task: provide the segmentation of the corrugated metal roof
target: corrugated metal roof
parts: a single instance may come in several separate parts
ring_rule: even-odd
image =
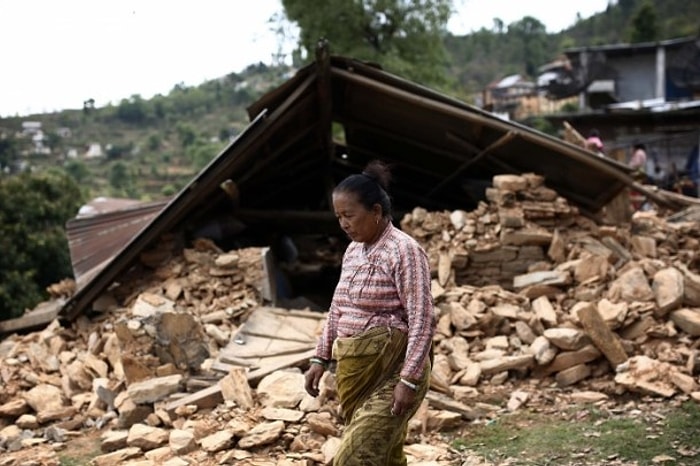
[[[99,198],[92,201],[81,208],[77,217],[69,221],[66,226],[72,266],[77,287],[81,288],[97,270],[101,268],[113,258],[142,228],[150,223],[166,204],[167,200],[144,203],[135,200]]]
[[[160,236],[174,230],[194,232],[215,229],[225,236],[226,228],[210,228],[215,221],[224,224],[233,217],[261,235],[269,230],[340,233],[330,209],[329,199],[333,186],[348,174],[357,172],[371,159],[380,158],[394,165],[392,195],[396,214],[421,206],[430,209],[470,209],[483,198],[484,190],[495,174],[535,172],[544,176],[547,184],[584,210],[596,212],[632,181],[625,166],[515,122],[504,121],[487,112],[355,60],[342,57],[328,57],[321,48],[318,60],[249,107],[252,123],[204,169],[121,248],[85,283],[64,307],[61,314],[70,320],[84,311],[139,256],[140,252],[159,241]],[[235,200],[222,186],[235,187]]]
[[[563,52],[567,55],[583,52],[601,52],[617,54],[631,54],[641,52],[647,52],[655,49],[659,47],[669,48],[682,46],[699,39],[695,37],[685,37],[658,41],[654,41],[635,43],[629,43],[607,44],[569,48]]]

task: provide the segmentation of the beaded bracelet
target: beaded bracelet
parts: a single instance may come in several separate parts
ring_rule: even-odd
[[[408,379],[401,378],[400,381],[402,383],[414,391],[417,391],[418,386],[415,384],[407,380]]]
[[[328,365],[328,362],[320,358],[316,357],[311,357],[309,361],[313,364],[317,364],[321,366],[325,369],[327,369]]]

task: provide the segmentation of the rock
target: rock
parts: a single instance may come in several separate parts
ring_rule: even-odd
[[[507,409],[510,411],[514,411],[518,410],[521,406],[527,402],[529,395],[527,392],[516,390],[511,395],[506,405]]]
[[[558,320],[556,312],[549,299],[545,295],[532,300],[531,306],[537,318],[542,322],[545,327],[553,327],[557,325]]]
[[[290,408],[295,408],[303,398],[305,394],[304,386],[305,382],[304,375],[298,372],[284,371],[277,371],[263,378],[259,383],[257,389],[257,393],[263,406],[267,407]]]
[[[538,365],[545,365],[550,363],[556,357],[558,350],[551,344],[549,339],[544,336],[538,336],[530,346],[530,351],[533,355]]]
[[[178,374],[169,376],[152,378],[144,381],[130,384],[127,389],[127,392],[132,401],[137,404],[141,404],[152,403],[160,400],[176,392],[180,391],[180,387],[183,377]]]
[[[616,280],[610,286],[608,297],[611,301],[615,302],[621,299],[628,302],[641,301],[650,301],[654,299],[654,294],[645,274],[641,267],[633,267],[625,272]]]
[[[128,447],[95,457],[90,461],[96,466],[117,466],[121,465],[128,460],[141,456],[141,450],[136,447]]]
[[[284,429],[284,422],[280,421],[273,421],[259,424],[238,441],[238,448],[251,449],[274,442],[280,437]]]
[[[139,295],[131,309],[131,315],[138,317],[151,317],[166,312],[171,312],[174,307],[174,302],[162,296],[151,293],[143,293]]]
[[[300,421],[304,416],[304,411],[282,408],[269,408],[264,408],[261,412],[262,417],[266,419],[271,421],[280,420],[285,422],[296,423]]]
[[[205,437],[200,440],[200,444],[202,449],[210,453],[215,453],[229,448],[233,444],[234,436],[230,430],[223,430]]]
[[[556,374],[555,379],[559,387],[566,387],[577,383],[589,377],[592,372],[590,366],[583,364],[578,364],[580,365],[573,366],[561,371]]]
[[[644,393],[657,395],[665,397],[672,397],[675,393],[675,388],[671,381],[670,375],[676,370],[669,364],[654,360],[646,356],[634,356],[617,368],[617,373],[614,381],[632,391],[638,391]]]
[[[170,450],[177,455],[184,455],[197,449],[197,443],[194,435],[191,431],[177,429],[173,429],[169,434],[168,443]]]
[[[685,308],[671,312],[670,317],[671,321],[680,329],[692,336],[700,336],[700,309],[696,308],[693,309]]]
[[[677,268],[669,267],[658,271],[653,278],[652,288],[657,306],[654,313],[658,317],[663,317],[670,311],[677,309],[682,303],[684,298],[684,278],[681,272]]]
[[[510,370],[523,370],[529,368],[533,365],[534,359],[532,355],[521,355],[519,356],[507,356],[480,362],[481,372],[486,375],[491,375],[500,372]]]
[[[570,394],[571,400],[577,403],[590,404],[594,404],[603,401],[607,400],[609,398],[607,394],[601,392],[591,391],[575,391]]]
[[[120,430],[116,431],[114,430],[110,430],[105,432],[101,435],[101,450],[104,452],[112,452],[118,450],[123,449],[127,447],[127,439],[129,434],[128,431]]]
[[[564,285],[570,282],[570,277],[568,273],[559,271],[544,271],[540,272],[536,272],[514,276],[513,283],[514,288],[518,289],[536,285]]]
[[[554,345],[563,350],[579,350],[591,342],[584,332],[580,330],[572,328],[561,328],[551,328],[545,330],[543,336],[547,338]]]
[[[253,395],[246,376],[246,372],[245,368],[239,367],[233,367],[226,376],[219,380],[219,385],[221,389],[221,393],[224,400],[229,400],[235,402],[237,406],[246,409],[251,409],[254,405]]]
[[[306,420],[309,426],[312,431],[325,436],[339,436],[339,431],[335,423],[330,414],[325,412],[323,413],[311,413],[307,416]]]
[[[25,393],[25,399],[28,404],[34,411],[38,413],[62,409],[66,406],[62,390],[54,385],[45,384],[41,384],[34,387]]]
[[[134,424],[129,430],[127,440],[127,446],[132,447],[137,447],[144,451],[151,450],[166,445],[169,440],[169,432],[166,430],[161,428],[153,427],[143,424]]]
[[[10,417],[15,418],[20,416],[26,413],[30,410],[30,406],[26,399],[16,398],[0,405],[0,417]]]

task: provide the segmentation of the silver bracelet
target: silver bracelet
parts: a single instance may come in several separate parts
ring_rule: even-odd
[[[408,379],[401,378],[400,381],[402,383],[414,391],[417,391],[418,386],[415,384],[407,380]]]
[[[317,364],[321,366],[325,369],[327,369],[328,365],[328,362],[318,357],[311,357],[309,361],[313,364]]]

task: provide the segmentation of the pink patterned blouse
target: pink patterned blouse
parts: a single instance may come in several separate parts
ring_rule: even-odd
[[[367,246],[363,243],[351,242],[344,255],[341,275],[334,294],[323,333],[316,350],[316,356],[330,361],[333,341],[339,337],[348,337],[377,326],[388,326],[399,329],[408,335],[407,353],[400,376],[415,381],[422,377],[425,359],[430,349],[435,328],[435,320],[432,297],[430,291],[431,276],[427,255],[420,245],[410,236],[390,223],[376,242]]]

